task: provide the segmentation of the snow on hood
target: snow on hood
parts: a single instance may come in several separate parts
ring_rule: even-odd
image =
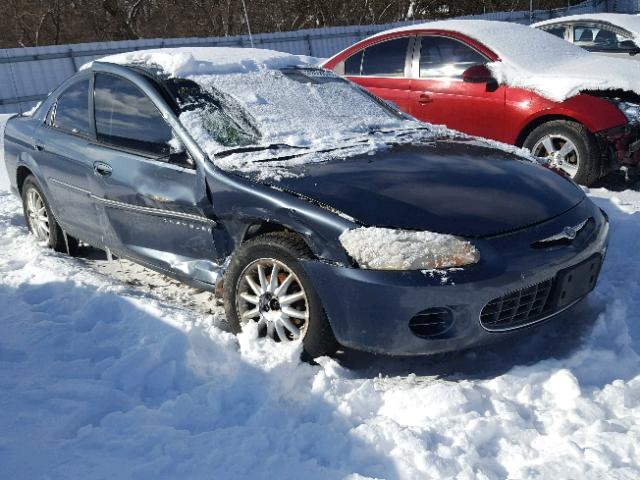
[[[595,14],[583,14],[560,17],[532,24],[531,27],[536,28],[559,23],[563,23],[579,21],[587,21],[605,23],[624,29],[633,35],[634,43],[640,47],[640,16],[627,14],[605,13],[599,13]]]
[[[564,40],[542,31],[518,24],[494,21],[461,19],[441,21],[412,25],[383,32],[377,35],[395,32],[431,29],[459,32],[485,45],[499,57],[499,61],[489,63],[488,66],[500,84],[531,90],[550,100],[561,102],[586,90],[613,90],[618,89],[640,93],[640,62],[629,62],[628,60],[594,55]]]
[[[245,123],[254,124],[257,135],[222,135],[211,126],[220,122],[220,117],[230,117],[203,107],[182,112],[180,119],[199,145],[219,167],[227,170],[260,172],[263,178],[285,176],[289,165],[326,160],[329,151],[339,149],[339,156],[346,157],[387,148],[389,143],[423,141],[451,134],[442,127],[430,127],[399,112],[352,83],[318,67],[319,59],[260,49],[226,48],[201,48],[145,50],[105,57],[100,62],[142,66],[155,70],[160,69],[171,79],[192,80],[205,92],[222,92],[225,112],[235,112],[234,122],[241,116]],[[283,161],[271,161],[280,156]]]

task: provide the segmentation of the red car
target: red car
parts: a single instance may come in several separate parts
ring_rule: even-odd
[[[635,62],[598,57],[549,34],[516,24],[471,20],[453,20],[418,25],[385,32],[358,42],[325,62],[324,67],[348,78],[380,97],[394,103],[402,110],[426,122],[440,124],[467,133],[530,149],[534,155],[547,158],[580,183],[589,185],[606,173],[621,166],[635,167],[640,159],[640,94],[640,70],[632,66]]]

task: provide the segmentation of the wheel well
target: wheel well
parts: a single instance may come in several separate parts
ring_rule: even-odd
[[[28,168],[24,166],[21,166],[17,168],[16,181],[18,190],[22,195],[22,189],[24,182],[29,175],[32,175],[32,173]]]
[[[533,120],[525,126],[518,136],[516,142],[516,146],[522,147],[525,141],[528,136],[534,129],[543,124],[551,121],[558,120],[564,120],[579,123],[576,119],[567,116],[561,115],[544,115],[546,116],[539,117]]]
[[[313,251],[311,246],[305,237],[294,231],[280,224],[273,222],[262,222],[249,225],[249,226],[246,230],[241,243],[244,243],[248,240],[267,233],[278,232],[287,233],[299,237],[307,246],[313,256]]]

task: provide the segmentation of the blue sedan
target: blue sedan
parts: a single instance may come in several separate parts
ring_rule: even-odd
[[[552,318],[576,304],[594,288],[607,247],[608,220],[574,183],[548,168],[491,145],[416,121],[355,85],[317,67],[313,59],[263,50],[193,48],[151,50],[113,56],[91,63],[61,85],[32,114],[12,117],[5,128],[5,159],[13,191],[22,199],[29,229],[39,243],[73,255],[80,241],[223,296],[229,326],[237,333],[250,323],[277,342],[301,342],[308,357],[334,353],[341,346],[389,354],[425,354],[460,349],[500,339]]]

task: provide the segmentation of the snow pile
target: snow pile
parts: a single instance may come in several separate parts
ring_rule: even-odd
[[[611,25],[616,26],[628,31],[633,37],[635,45],[640,46],[640,16],[636,15],[609,13],[595,13],[591,14],[581,14],[561,17],[557,17],[552,19],[532,24],[531,27],[536,28],[557,23],[581,21],[607,23]]]
[[[375,227],[363,227],[344,231],[339,238],[342,245],[349,254],[361,267],[366,268],[388,270],[426,270],[477,263],[479,259],[479,252],[471,243],[451,235],[423,231],[417,232]]]
[[[317,65],[319,61],[313,57],[296,55],[264,49],[244,48],[188,47],[184,48],[150,49],[111,55],[97,61],[124,65],[131,64],[138,64],[161,67],[165,73],[172,77],[181,78],[203,75],[216,75],[255,72],[267,69],[278,69],[290,67],[307,67]],[[81,70],[90,67],[93,62],[81,66]]]
[[[439,30],[459,32],[483,44],[500,57],[498,61],[487,64],[499,83],[514,87],[532,90],[551,100],[560,102],[576,95],[585,90],[601,90],[620,89],[640,94],[640,62],[630,62],[625,59],[594,55],[564,40],[542,31],[518,24],[483,20],[446,20],[408,26],[390,31]]]
[[[640,477],[640,281],[637,275],[640,253],[635,246],[640,212],[640,194],[631,190],[620,195],[595,189],[589,193],[609,213],[612,223],[611,245],[598,287],[585,303],[565,317],[507,343],[472,352],[427,358],[399,359],[352,354],[320,359],[318,367],[299,363],[295,344],[281,350],[274,342],[257,339],[253,330],[236,338],[214,327],[214,316],[200,314],[94,272],[84,259],[71,259],[42,249],[28,236],[18,200],[0,193],[0,463],[3,477],[17,480],[95,478],[167,479],[368,478],[404,479],[427,478],[493,479],[512,478],[636,478]]]

